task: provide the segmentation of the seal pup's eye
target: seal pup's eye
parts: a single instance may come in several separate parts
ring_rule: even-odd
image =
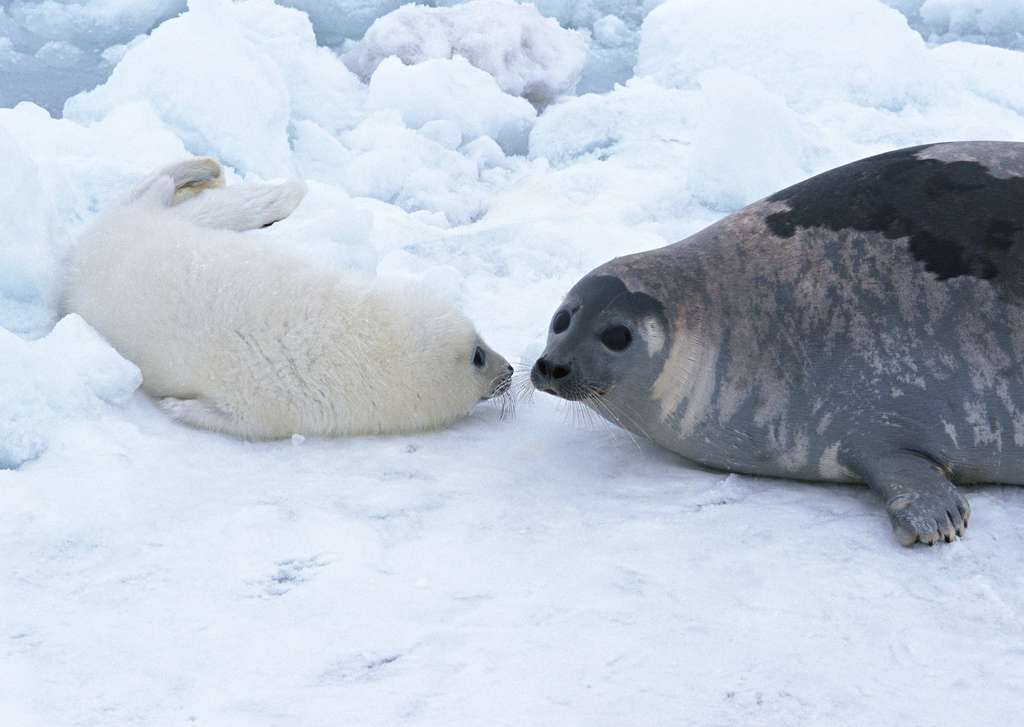
[[[552,323],[552,331],[556,334],[562,333],[568,328],[571,318],[571,316],[569,312],[565,310],[560,310],[554,317]]]
[[[473,359],[473,365],[478,368],[482,368],[486,362],[486,354],[481,347],[477,346],[475,349]]]
[[[600,335],[600,339],[605,346],[613,351],[621,351],[626,349],[632,342],[632,335],[627,327],[620,325],[614,325],[605,329]]]

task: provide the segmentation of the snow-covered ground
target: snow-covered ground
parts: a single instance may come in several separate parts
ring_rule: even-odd
[[[1,725],[769,725],[1013,725],[1024,709],[1024,487],[970,487],[974,515],[965,540],[933,549],[898,547],[879,503],[862,487],[798,484],[701,471],[658,449],[536,394],[510,421],[486,404],[449,431],[399,437],[245,443],[172,425],[137,388],[140,375],[75,316],[60,319],[62,265],[79,231],[144,173],[190,154],[212,154],[231,167],[231,181],[303,177],[311,193],[290,219],[256,234],[325,268],[403,279],[447,294],[473,318],[489,343],[511,359],[529,363],[542,348],[550,313],[579,276],[611,256],[667,244],[782,186],[845,161],[909,144],[967,138],[1024,140],[1024,14],[1020,0],[538,0],[537,9],[508,0],[441,1],[399,9],[389,0],[194,0],[185,2],[13,0],[0,8],[0,218],[0,692]]]

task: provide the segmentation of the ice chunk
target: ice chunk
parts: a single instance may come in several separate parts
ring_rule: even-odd
[[[616,16],[632,28],[638,27],[648,12],[659,4],[663,0],[535,0],[533,3],[543,15],[555,18],[564,26],[579,28],[592,28],[603,18],[610,15]]]
[[[244,173],[255,173],[265,178],[289,176],[293,173],[288,135],[289,122],[308,118],[333,131],[354,124],[362,102],[363,87],[331,52],[317,46],[307,16],[265,0],[234,4],[225,0],[192,0],[189,12],[160,26],[149,37],[128,50],[105,85],[70,99],[65,107],[66,117],[80,121],[97,121],[123,103],[146,100],[162,120],[178,134],[192,153],[214,156]]]
[[[447,148],[454,149],[458,148],[461,144],[463,139],[463,131],[459,124],[443,119],[439,119],[425,122],[419,129],[420,133],[427,138]]]
[[[889,5],[901,11],[913,27],[919,31],[931,42],[947,42],[960,40],[1024,50],[1024,4],[1017,0],[883,0]]]
[[[251,233],[288,254],[300,256],[324,271],[343,271],[347,274],[371,277],[379,261],[371,241],[372,219],[370,214],[355,207],[350,197],[341,189],[311,180],[301,205],[282,223]]]
[[[1024,4],[1018,0],[925,0],[919,11],[921,19],[931,35],[931,40],[966,40],[1012,48],[1024,49]]]
[[[695,87],[703,71],[721,67],[748,75],[763,83],[768,90],[784,97],[795,108],[810,109],[824,101],[842,99],[865,105],[897,109],[929,92],[926,46],[920,36],[911,30],[902,14],[877,2],[862,0],[833,0],[827,3],[809,3],[804,0],[780,0],[770,3],[750,3],[737,0],[670,0],[649,13],[644,22],[636,71],[640,75],[652,75],[664,84],[682,88]],[[870,37],[870,51],[866,52],[865,39]]]
[[[375,21],[361,41],[344,55],[345,63],[365,80],[369,79],[382,61],[389,56],[396,56],[409,65],[432,59],[443,59],[461,55],[473,65],[491,74],[505,93],[524,97],[539,107],[574,89],[587,57],[587,41],[582,33],[562,28],[553,20],[543,17],[534,7],[505,0],[471,0],[465,4],[444,8],[431,8],[409,4]]]
[[[302,10],[308,14],[316,31],[318,41],[325,46],[339,46],[347,39],[360,39],[376,19],[404,4],[407,0],[279,0],[280,4]]]
[[[407,124],[416,129],[432,121],[451,121],[459,127],[463,138],[470,139],[486,134],[496,140],[507,153],[526,154],[527,137],[536,115],[534,108],[524,99],[504,93],[490,74],[476,68],[460,55],[450,59],[431,59],[408,67],[395,57],[387,58],[379,65],[370,81],[367,107],[372,110],[387,109],[398,110]]]
[[[334,132],[354,127],[364,116],[365,87],[334,53],[326,48],[319,47],[309,21],[302,13],[281,9],[269,0],[250,0],[250,2],[233,4],[232,8],[244,33],[255,42],[260,52],[266,54],[279,68],[287,87],[292,120],[309,119]]]
[[[530,135],[530,158],[545,159],[558,166],[566,165],[584,154],[604,157],[624,145],[650,146],[666,141],[679,143],[688,138],[693,130],[696,96],[693,92],[661,86],[650,79],[640,78],[632,81],[608,94],[590,94],[571,99],[550,108],[539,118]]]
[[[136,35],[147,32],[162,20],[173,16],[185,9],[185,0],[156,0],[149,2],[134,0],[95,0],[74,2],[51,0],[15,0],[0,7],[0,106],[12,106],[19,101],[30,100],[39,103],[58,116],[67,97],[103,82],[110,72],[113,65],[104,53],[108,47],[127,43]]]
[[[153,0],[146,2],[135,0],[86,0],[75,2],[48,0],[13,0],[8,8],[11,17],[33,35],[44,40],[64,41],[86,48],[100,50],[146,32],[162,20],[183,12],[186,4],[184,0]]]
[[[282,72],[246,33],[229,4],[216,0],[193,2],[190,12],[160,26],[144,41],[128,51],[104,85],[70,99],[65,106],[65,117],[84,122],[100,120],[123,102],[147,101],[164,122],[168,124],[194,153],[214,156],[239,169],[269,177],[286,175],[290,172],[287,136],[289,97]]]
[[[38,167],[21,144],[0,125],[0,157],[5,161],[0,167],[0,217],[3,221],[0,231],[0,326],[28,334],[43,330],[51,324],[50,312],[55,306],[57,294],[53,281],[56,276],[56,260],[50,245],[49,218]]]
[[[180,141],[165,128],[146,104],[128,104],[115,110],[101,122],[85,127],[70,121],[51,118],[43,109],[25,102],[12,109],[0,109],[0,157],[6,162],[0,166],[0,216],[5,222],[0,228],[0,325],[27,337],[38,337],[50,329],[57,318],[62,276],[61,265],[72,242],[96,212],[112,203],[143,175],[160,166],[188,155]]]
[[[625,83],[632,75],[637,56],[637,51],[640,35],[637,29],[629,26],[619,17],[614,15],[607,15],[597,20],[592,27],[592,39],[589,58],[577,87],[577,93],[609,91],[617,83]]]
[[[660,0],[625,2],[621,0],[538,0],[534,3],[542,14],[555,18],[565,27],[577,29],[589,35],[591,39],[589,55],[576,88],[578,94],[592,92],[601,93],[611,90],[616,83],[624,83],[631,77],[636,60],[640,25],[646,14],[659,4]]]
[[[370,117],[344,138],[354,154],[350,163],[334,172],[351,194],[370,197],[395,204],[410,212],[421,210],[442,212],[450,224],[464,224],[478,218],[486,210],[489,192],[480,182],[477,165],[474,161],[407,128],[394,113],[382,112]]]
[[[77,315],[69,315],[60,321],[46,338],[33,342],[28,342],[0,327],[0,468],[12,468],[37,457],[47,448],[52,434],[61,424],[73,419],[94,417],[102,413],[106,406],[123,404],[141,384],[142,377],[138,368],[124,359]]]
[[[783,98],[767,91],[761,83],[748,76],[721,69],[704,74],[701,79],[702,94],[692,141],[693,152],[690,159],[689,182],[695,196],[708,208],[724,212],[731,211],[796,182],[808,174],[811,158],[810,148],[811,130],[803,128],[802,119],[789,108]]]
[[[463,154],[477,163],[478,169],[482,171],[490,167],[510,168],[510,162],[498,144],[488,136],[481,136],[463,145],[461,150]]]
[[[1024,76],[1024,53],[1001,48],[958,42],[937,46],[932,53],[939,71],[946,80],[949,87],[968,89],[982,99],[998,104],[1002,110],[1014,110],[1020,117],[1024,117],[1024,84],[1020,83]],[[997,138],[1021,138],[1021,132],[1018,128],[997,134]],[[992,129],[988,129],[974,138],[991,138]],[[965,115],[965,120],[971,118]]]

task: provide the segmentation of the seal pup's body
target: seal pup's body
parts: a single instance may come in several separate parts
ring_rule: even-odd
[[[611,261],[589,274],[570,292],[554,320],[545,353],[532,372],[535,385],[565,398],[586,400],[598,413],[701,464],[743,473],[809,480],[865,482],[883,496],[898,539],[905,544],[953,539],[966,528],[971,508],[954,483],[989,482],[1024,484],[1024,143],[966,142],[915,147],[873,157],[827,172],[751,205],[677,244]]]
[[[286,217],[303,198],[303,184],[247,185],[218,189],[219,165],[213,178],[198,162],[189,162],[158,173],[140,185],[125,204],[105,214],[81,239],[73,254],[66,294],[66,309],[80,314],[143,372],[145,391],[161,399],[162,408],[183,423],[249,438],[282,438],[296,433],[323,436],[422,430],[445,426],[468,412],[476,402],[500,392],[508,380],[508,363],[482,343],[470,322],[448,303],[416,290],[399,290],[343,279],[270,249],[240,230],[262,227]]]

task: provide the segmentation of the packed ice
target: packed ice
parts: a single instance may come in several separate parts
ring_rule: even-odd
[[[126,361],[78,316],[72,314],[63,318],[46,337],[35,341],[27,341],[0,327],[0,468],[13,468],[39,456],[46,450],[51,436],[64,420],[97,415],[109,405],[123,405],[140,385],[142,378],[138,368]]]
[[[576,279],[606,259],[674,242],[767,193],[844,162],[902,146],[950,139],[1024,139],[1024,6],[1017,0],[536,0],[438,0],[424,4],[363,0],[106,0],[83,2],[13,0],[0,6],[0,346],[0,708],[1,724],[563,724],[933,724],[950,718],[967,725],[1001,724],[1022,708],[1024,488],[969,489],[975,515],[965,540],[940,549],[900,550],[880,505],[864,488],[771,481],[702,471],[537,393],[508,421],[486,404],[449,431],[407,437],[246,443],[172,424],[139,389],[140,372],[60,304],[67,256],[80,232],[148,172],[190,155],[211,155],[226,164],[230,183],[301,177],[310,191],[291,218],[253,234],[319,268],[431,287],[457,303],[508,360],[529,365],[543,347],[550,315]]]
[[[562,95],[573,91],[586,60],[587,45],[585,36],[579,32],[563,28],[555,21],[544,17],[531,5],[520,4],[511,0],[470,0],[462,4],[439,8],[406,5],[380,18],[367,30],[366,35],[344,55],[347,64],[364,79],[368,79],[384,59],[394,56],[407,63],[416,64],[429,60],[462,56],[475,66],[491,75],[503,91],[529,100],[538,106],[546,105]]]
[[[966,41],[1019,49],[1024,48],[1024,5],[1016,0],[885,0],[888,4],[903,12],[912,26],[931,42]]]

